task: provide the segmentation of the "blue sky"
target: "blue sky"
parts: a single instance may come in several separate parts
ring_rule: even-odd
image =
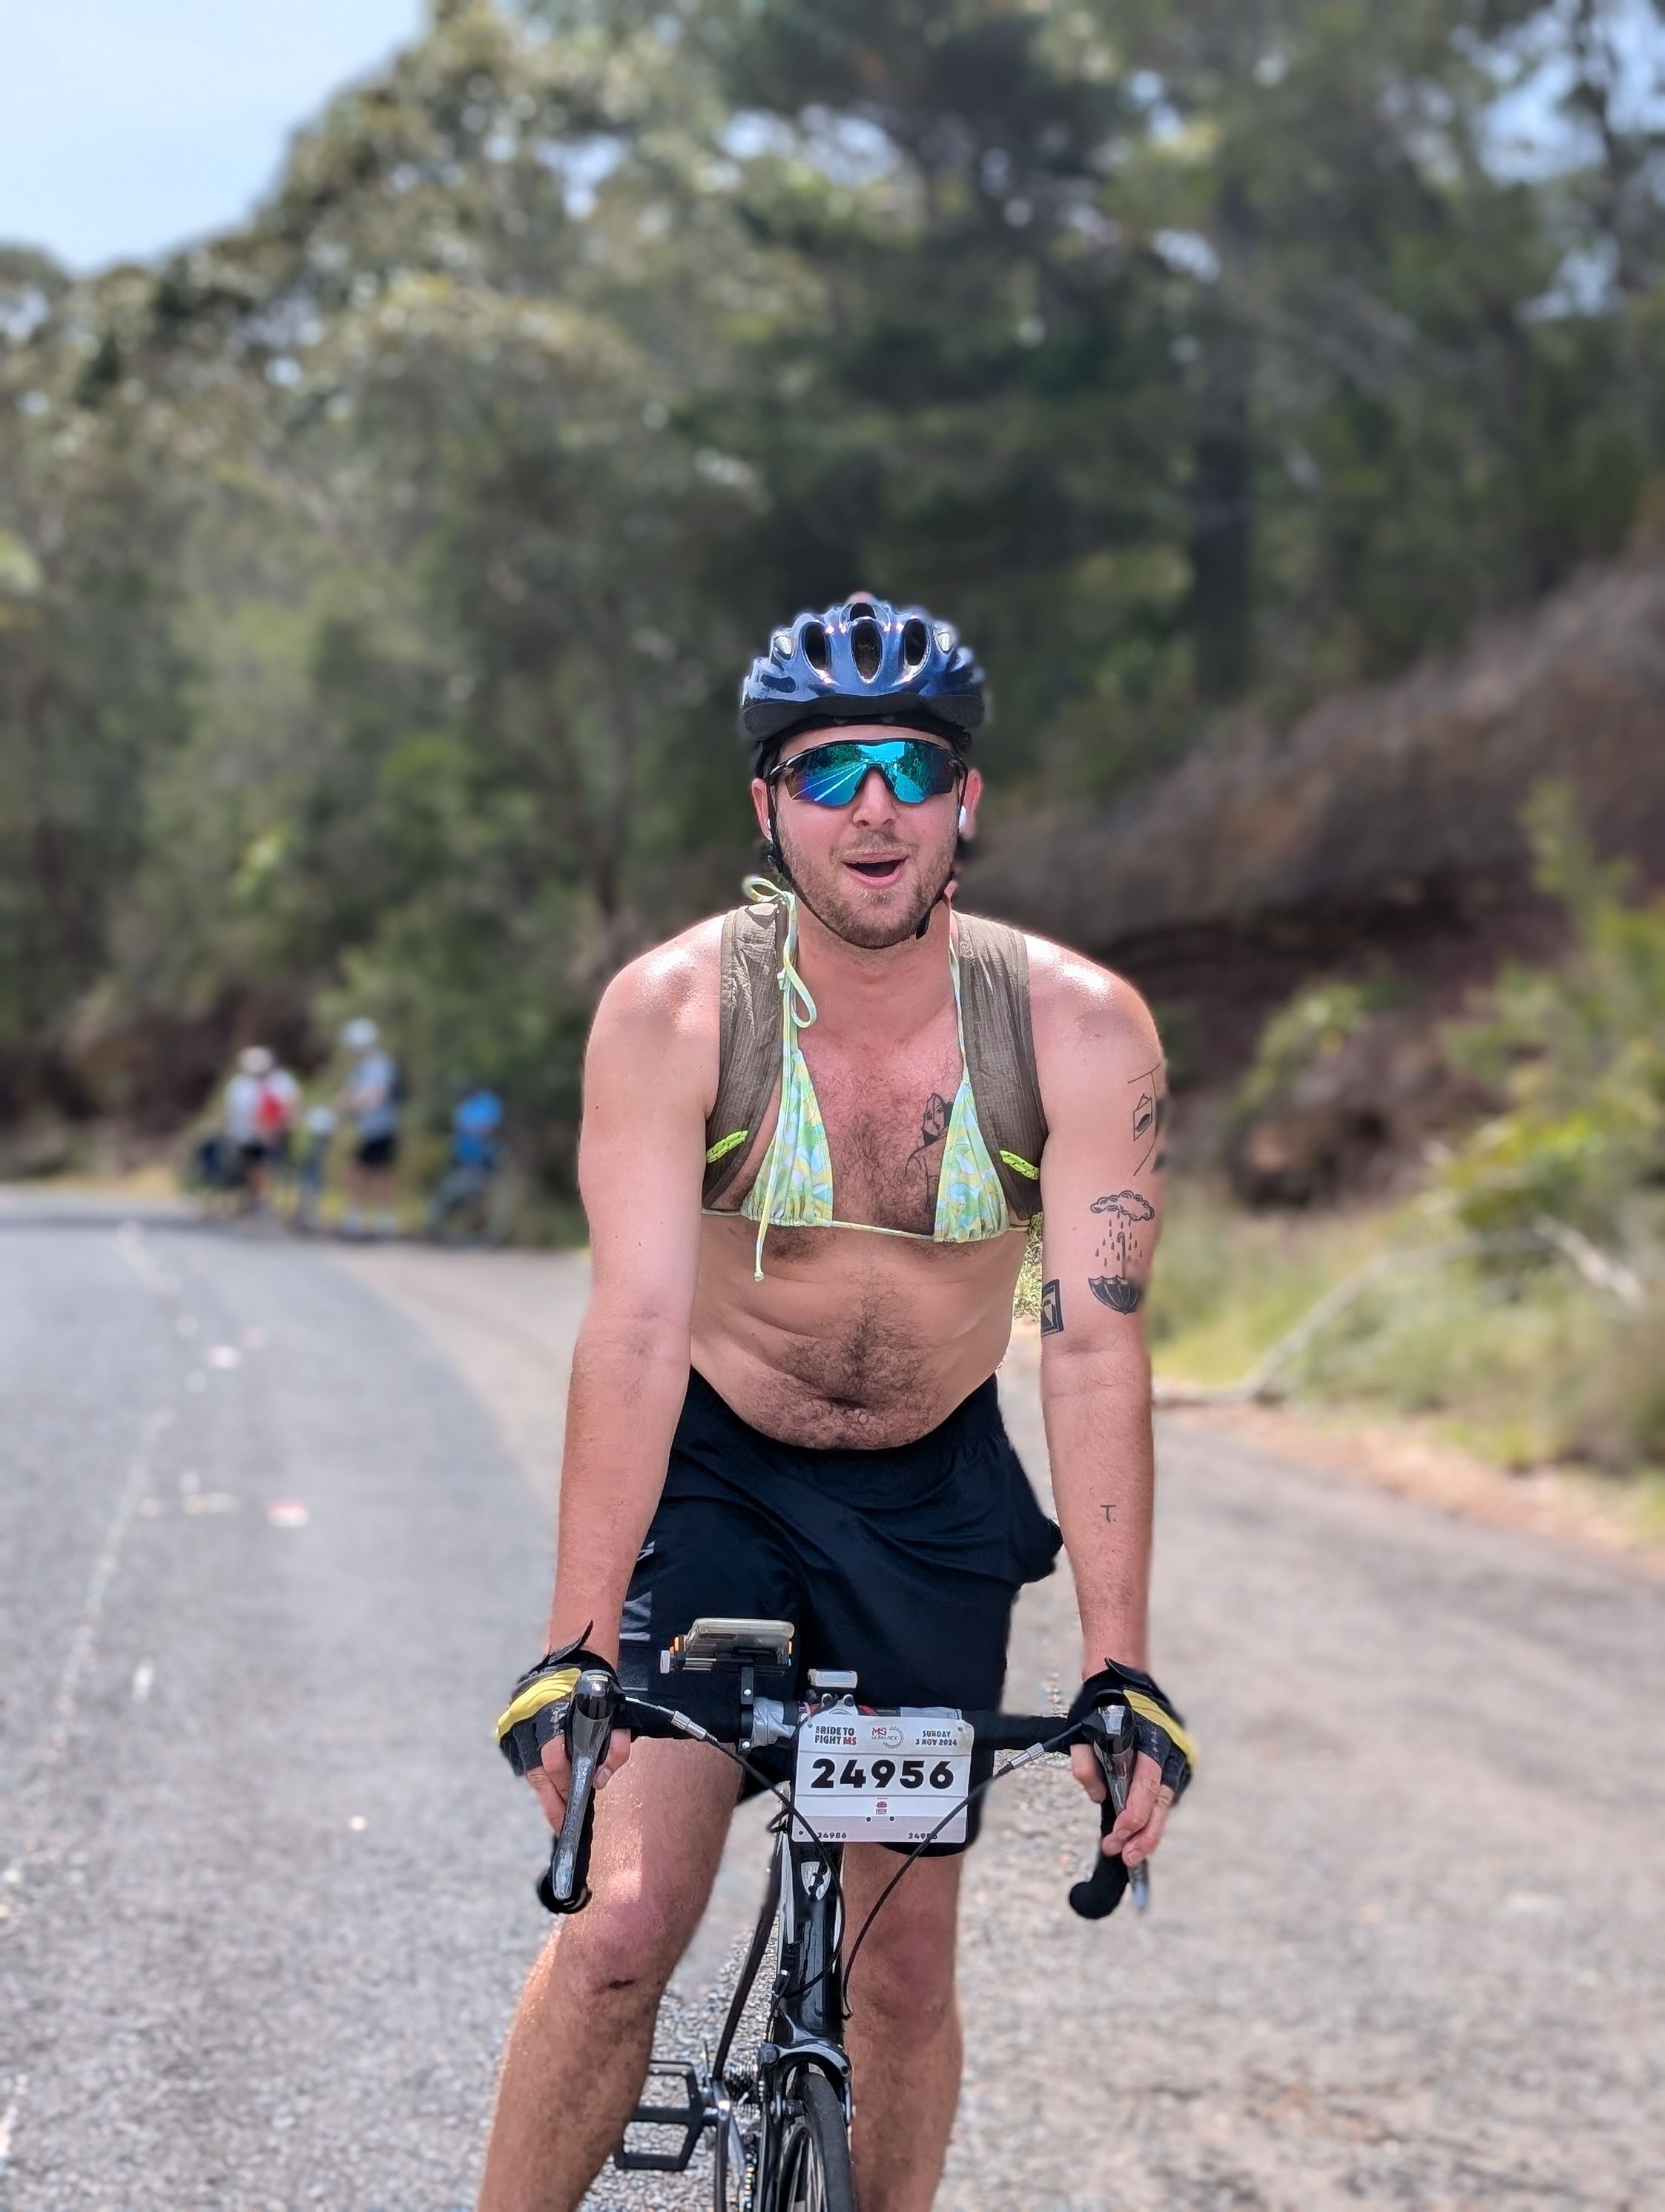
[[[0,241],[43,246],[77,271],[124,258],[147,257],[244,216],[277,174],[288,137],[336,87],[371,69],[416,33],[426,15],[423,0],[21,0],[7,12],[4,70],[0,72]]]
[[[125,258],[145,258],[241,218],[276,179],[289,132],[313,115],[331,90],[374,68],[420,31],[427,0],[19,0],[8,12],[0,88],[0,242],[42,246],[78,272]],[[1497,153],[1505,164],[1528,172],[1557,165],[1569,142],[1553,110],[1560,74],[1553,61],[1499,110]],[[1662,65],[1659,23],[1649,0],[1607,0],[1635,105],[1659,115]]]

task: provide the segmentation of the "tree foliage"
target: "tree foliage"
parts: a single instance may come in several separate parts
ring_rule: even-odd
[[[567,1172],[580,1036],[600,981],[637,945],[729,892],[750,839],[730,719],[735,673],[775,618],[862,585],[948,608],[994,671],[1000,712],[986,750],[998,793],[1092,801],[1210,736],[1248,697],[1285,711],[1339,680],[1396,670],[1491,606],[1523,601],[1649,522],[1660,462],[1661,232],[1657,134],[1632,83],[1638,15],[1589,0],[1358,1],[1087,0],[529,0],[520,9],[453,0],[380,79],[341,95],[296,142],[279,187],[250,224],[164,261],[76,283],[20,248],[0,264],[0,1105],[158,1084],[94,1042],[165,1025],[204,1040],[200,1065],[258,1024],[315,1053],[348,1004],[387,1015],[426,1093],[478,1076],[504,1088],[552,1178]],[[1525,97],[1552,144],[1535,161],[1510,151],[1508,118]]]

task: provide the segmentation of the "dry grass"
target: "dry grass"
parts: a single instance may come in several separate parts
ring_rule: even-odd
[[[1656,1301],[1633,1312],[1595,1291],[1563,1265],[1538,1258],[1529,1268],[1467,1259],[1390,1274],[1332,1321],[1288,1369],[1286,1395],[1312,1404],[1356,1409],[1361,1417],[1415,1416],[1443,1437],[1498,1466],[1521,1470],[1563,1462],[1639,1477],[1637,1507],[1664,1522],[1665,1413],[1665,1310]],[[1293,1215],[1252,1215],[1196,1185],[1172,1202],[1151,1300],[1152,1342],[1158,1376],[1166,1380],[1218,1387],[1238,1381],[1322,1296],[1382,1251],[1431,1241],[1416,1212],[1398,1209]]]

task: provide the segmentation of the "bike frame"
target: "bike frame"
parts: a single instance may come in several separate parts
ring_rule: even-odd
[[[784,2117],[785,2093],[793,2072],[816,2064],[830,2078],[850,2116],[849,2063],[843,2045],[840,1954],[842,1939],[841,1886],[842,1845],[816,1844],[793,1835],[785,1813],[775,1822],[776,1837],[764,1899],[710,2064],[710,2084],[718,2101],[716,2120],[720,2129],[731,2125],[732,2100],[727,2063],[775,1930],[779,1929],[779,1960],[766,2037],[759,2049],[755,2098],[762,2118],[757,2164],[767,2172],[772,2162],[773,2138]]]
[[[620,2171],[684,2172],[708,2127],[717,2131],[718,2187],[725,2202],[731,2172],[750,2212],[777,2212],[774,2192],[781,2155],[788,2145],[795,2080],[812,2069],[836,2089],[848,2124],[854,2110],[843,2029],[842,1844],[817,1841],[796,1811],[793,1782],[787,1782],[787,1803],[772,1823],[775,1842],[763,1902],[726,2008],[716,2049],[702,2066],[690,2060],[654,2061],[648,2074],[680,2076],[687,2101],[678,2106],[639,2103],[612,2160]],[[604,1703],[593,1715],[584,1700],[599,1700],[607,1683],[598,1674],[582,1676],[574,1699],[588,1738],[580,1753],[573,1734],[574,1786],[551,1859],[550,1887],[558,1897],[573,1893],[568,1832],[588,1814],[587,1790],[614,1714]],[[1103,1710],[1066,1729],[1073,1738],[1095,1743],[1109,1787],[1100,1814],[1102,1835],[1123,1805],[1135,1749],[1127,1705],[1109,1700]],[[989,1748],[1015,1753],[1005,1773],[1042,1755],[1064,1740],[1058,1716],[969,1714],[976,1737]],[[756,1731],[765,1746],[794,1740],[806,1708],[753,1698],[750,1666],[741,1669],[741,1743],[750,1750]],[[755,2074],[730,2063],[775,1932],[780,1949],[763,2040],[757,2046]],[[1101,1918],[1113,1910],[1129,1879],[1118,1864],[1099,1856],[1089,1878],[1071,1889],[1071,1905],[1085,1918]],[[684,1716],[647,1700],[623,1700],[638,1733],[713,1738]],[[632,2124],[681,2129],[683,2142],[675,2152],[634,2151],[627,2140]],[[748,2172],[736,2108],[744,2104],[757,2112],[755,2162]],[[1112,1866],[1121,1886],[1106,1887]]]

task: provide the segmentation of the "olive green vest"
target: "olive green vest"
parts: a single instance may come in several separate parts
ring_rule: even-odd
[[[1021,933],[1006,925],[957,910],[965,1051],[980,1128],[997,1169],[1013,1224],[1025,1223],[1040,1212],[1039,1170],[1048,1130],[1036,1073],[1030,1006],[1027,947]],[[717,1097],[708,1122],[703,1204],[714,1206],[740,1170],[778,1083],[781,1061],[781,931],[785,912],[778,904],[742,907],[726,915],[721,933],[720,1075]]]

